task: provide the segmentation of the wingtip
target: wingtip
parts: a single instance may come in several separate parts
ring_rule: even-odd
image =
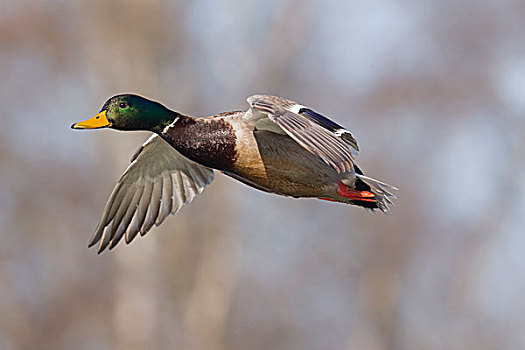
[[[93,247],[100,241],[100,237],[97,237],[96,233],[90,240],[88,243],[88,248],[92,248]],[[101,242],[97,251],[97,254],[100,254],[105,250],[106,246]]]
[[[99,241],[93,238],[95,237],[92,237],[88,243],[88,248],[91,248]]]
[[[97,252],[98,256],[99,255],[106,249],[106,246],[102,244],[101,243]]]

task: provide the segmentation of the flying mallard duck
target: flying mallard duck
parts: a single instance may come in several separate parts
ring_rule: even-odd
[[[137,151],[109,198],[100,221],[89,243],[90,247],[100,241],[99,253],[108,247],[113,249],[124,235],[127,243],[131,242],[139,232],[144,236],[154,224],[160,225],[169,214],[174,214],[213,181],[215,169],[250,186],[263,191],[296,198],[311,197],[355,205],[374,210],[388,211],[395,187],[365,176],[355,163],[354,156],[359,149],[356,141],[348,130],[311,109],[280,97],[256,95],[247,98],[251,109],[223,113],[209,117],[195,118],[172,111],[160,104],[137,95],[125,94],[112,97],[103,106],[100,112],[90,119],[72,125],[72,129],[92,129],[108,127],[119,130],[146,130],[154,133]]]

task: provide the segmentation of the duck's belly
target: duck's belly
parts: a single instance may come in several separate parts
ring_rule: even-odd
[[[262,190],[295,197],[322,197],[336,191],[340,175],[316,156],[307,151],[288,136],[262,130],[264,131],[255,131],[250,135],[238,139],[237,155],[232,171],[225,173],[247,184]]]

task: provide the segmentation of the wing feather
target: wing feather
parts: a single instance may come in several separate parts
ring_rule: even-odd
[[[137,209],[134,214],[130,224],[124,235],[126,243],[128,244],[133,240],[140,230],[140,213],[138,209]]]
[[[188,203],[208,185],[213,181],[214,175],[213,170],[196,163],[184,157],[159,136],[155,135],[147,140],[134,155],[131,163],[117,183],[104,209],[102,217],[94,232],[89,244],[90,247],[99,243],[99,253],[108,248],[113,249],[124,236],[126,242],[130,243],[139,234],[144,235],[155,225],[160,225],[169,215],[177,212],[183,205]]]
[[[150,205],[143,228],[141,233],[144,235],[150,230],[155,223],[159,212],[162,195],[163,180],[161,176],[154,184],[152,193],[152,197],[150,203]]]
[[[177,213],[184,204],[184,199],[182,198],[181,197],[179,189],[178,174],[179,173],[173,173],[171,175],[173,186],[172,185],[173,197],[172,214],[173,214]]]
[[[176,187],[177,191],[177,195],[179,199],[180,197],[181,206],[185,204],[186,202],[186,196],[184,188],[184,185],[181,173],[176,173],[171,175],[176,178],[174,183]]]
[[[137,217],[136,222],[133,222],[132,229],[128,230],[126,234],[126,243],[130,243],[134,239],[138,232],[140,232],[143,224],[145,220],[148,209],[150,205],[153,189],[153,182],[149,181],[146,181],[144,187],[144,192],[141,198],[137,212]]]
[[[144,189],[144,187],[139,187],[134,194],[130,204],[127,209],[125,214],[122,220],[112,238],[108,249],[113,249],[121,239],[126,231],[126,228],[129,226],[132,219],[135,214],[138,205]]]
[[[164,221],[171,212],[172,206],[173,187],[170,174],[166,173],[163,177],[163,184],[164,184],[162,192],[161,205],[159,213],[155,224],[158,226]]]
[[[194,182],[192,181],[191,180],[187,174],[181,173],[181,175],[183,179],[183,186],[185,193],[186,199],[192,198],[198,194],[198,191],[196,187]]]
[[[335,124],[338,128],[340,126],[324,117],[316,119],[300,114],[294,112],[295,110],[300,111],[305,109],[291,101],[272,96],[255,95],[249,98],[248,100],[252,108],[251,116],[255,115],[266,114],[269,119],[280,127],[289,136],[305,149],[321,158],[325,163],[333,168],[339,173],[354,173],[354,156],[350,147],[354,145],[357,147],[355,140],[350,143],[341,138],[340,129],[327,128]]]

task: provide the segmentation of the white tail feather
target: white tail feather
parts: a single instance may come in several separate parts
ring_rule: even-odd
[[[388,208],[393,205],[392,199],[397,198],[391,191],[399,190],[396,187],[363,175],[355,174],[355,176],[365,183],[371,187],[372,191],[376,196],[376,202],[378,207],[381,211],[386,212],[390,209]]]

